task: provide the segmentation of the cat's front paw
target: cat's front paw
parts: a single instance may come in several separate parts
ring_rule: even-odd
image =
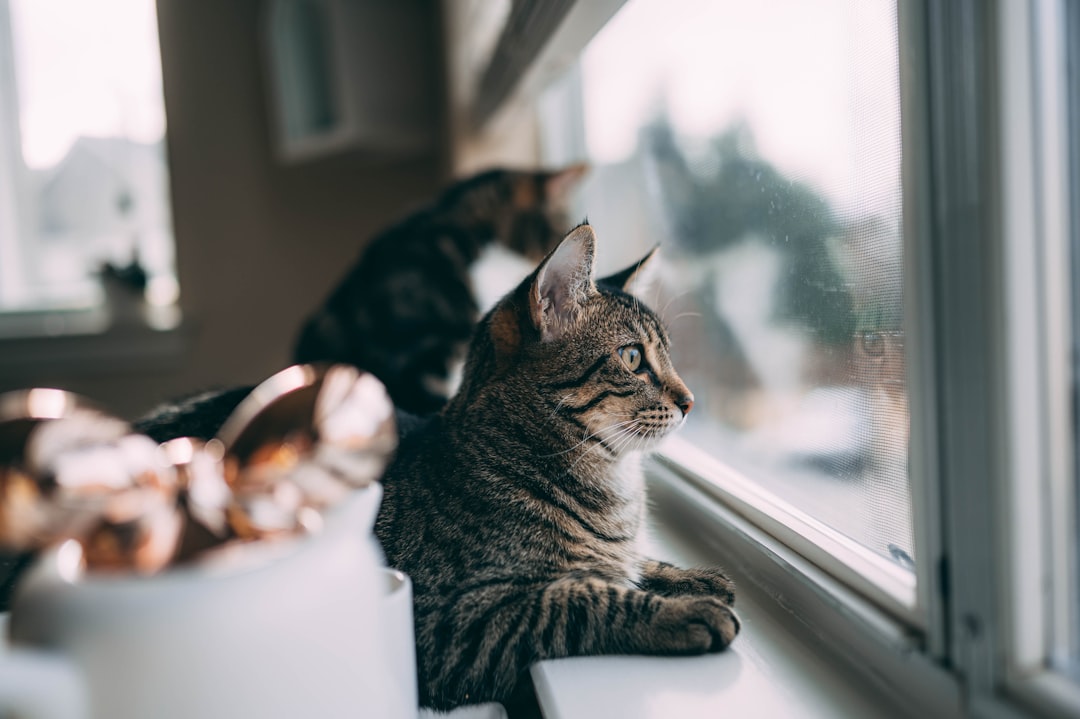
[[[718,598],[702,596],[698,597],[681,597],[670,600],[659,610],[654,618],[654,626],[665,641],[667,651],[680,654],[697,654],[721,651],[729,645],[740,631],[741,623],[734,611],[728,604]]]
[[[710,567],[686,569],[679,568],[663,562],[651,561],[644,568],[642,579],[640,583],[642,588],[668,597],[687,596],[709,596],[718,598],[731,606],[735,604],[734,582],[719,569]]]
[[[683,570],[685,574],[683,581],[689,590],[686,594],[697,594],[713,596],[720,599],[730,606],[735,604],[734,582],[719,569],[709,567]]]

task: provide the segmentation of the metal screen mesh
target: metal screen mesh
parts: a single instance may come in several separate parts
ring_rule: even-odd
[[[908,475],[908,413],[902,308],[901,149],[896,3],[855,0],[762,3],[631,0],[588,48],[575,78],[584,106],[584,142],[595,167],[582,204],[603,242],[623,245],[625,260],[659,238],[667,262],[662,290],[655,299],[671,328],[678,369],[698,400],[682,435],[793,505],[901,565],[913,567],[911,503]]]

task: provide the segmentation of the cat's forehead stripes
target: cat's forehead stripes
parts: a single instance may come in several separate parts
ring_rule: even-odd
[[[613,301],[630,311],[641,337],[647,339],[648,342],[657,344],[669,352],[670,346],[668,336],[658,318],[643,304],[637,298],[624,294],[601,290],[602,295],[606,298]]]
[[[561,379],[557,381],[546,385],[549,389],[556,390],[564,390],[579,387],[593,378],[609,361],[609,356],[605,351],[589,365],[587,369],[571,378]]]

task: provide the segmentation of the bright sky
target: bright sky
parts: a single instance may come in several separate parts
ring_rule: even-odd
[[[888,0],[768,0],[630,0],[588,47],[582,62],[586,115],[586,138],[590,156],[600,163],[615,163],[633,154],[639,129],[651,119],[657,108],[666,104],[678,134],[705,139],[744,119],[751,126],[760,154],[788,175],[811,183],[841,207],[856,201],[865,204],[891,203],[896,199],[899,173],[899,98],[895,3]]]
[[[27,164],[33,168],[49,167],[59,161],[77,136],[123,136],[142,142],[155,142],[164,135],[165,123],[155,4],[154,0],[10,0],[12,16],[23,152]]]

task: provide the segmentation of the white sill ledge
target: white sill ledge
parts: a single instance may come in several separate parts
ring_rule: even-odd
[[[751,584],[734,575],[742,631],[731,647],[723,653],[698,657],[653,657],[625,656],[574,658],[541,662],[531,671],[544,719],[591,719],[597,717],[619,717],[623,719],[690,719],[726,716],[840,719],[873,717],[910,716],[910,708],[898,706],[863,679],[840,666],[801,632],[779,618],[773,601],[754,594]],[[710,564],[709,558],[653,518],[654,556],[684,566]]]

